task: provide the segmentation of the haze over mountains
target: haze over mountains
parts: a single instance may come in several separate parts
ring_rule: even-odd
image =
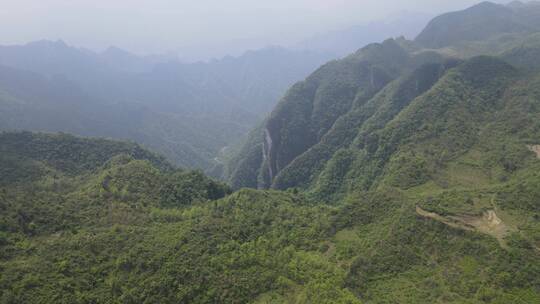
[[[408,39],[412,39],[418,35],[432,17],[428,14],[407,12],[400,14],[394,18],[390,18],[384,21],[373,22],[355,26],[344,29],[317,35],[301,42],[293,46],[295,48],[310,50],[314,50],[332,54],[337,58],[347,55],[355,51],[364,46],[374,42],[380,42],[390,37],[398,37],[402,36]]]
[[[291,45],[315,35],[346,28],[360,24],[379,23],[390,23],[405,12],[422,12],[432,16],[475,4],[475,0],[438,1],[418,0],[413,3],[402,0],[365,1],[347,0],[332,1],[322,0],[257,1],[247,0],[228,0],[224,2],[176,0],[135,0],[127,6],[126,0],[109,1],[101,0],[93,1],[83,0],[76,3],[63,0],[36,1],[32,0],[6,2],[0,21],[0,44],[21,44],[42,39],[56,40],[63,39],[69,44],[100,51],[114,45],[137,54],[149,54],[174,52],[190,62],[222,57],[228,55],[239,56],[247,50],[263,48],[268,45]],[[383,40],[389,37],[383,37],[376,40]]]
[[[180,168],[136,143],[63,134],[7,131],[0,133],[0,303],[294,303],[298,304],[427,303],[540,303],[540,37],[540,6],[537,2],[501,4],[483,2],[471,7],[434,17],[413,40],[398,36],[373,42],[341,58],[328,61],[318,52],[271,48],[206,63],[186,64],[159,58],[141,58],[113,48],[102,55],[70,47],[61,42],[40,42],[33,45],[0,48],[0,60],[6,64],[0,70],[0,129],[52,130],[70,127],[77,134],[135,139],[179,164],[205,169],[228,184],[214,180],[201,173]],[[312,72],[306,70],[318,60],[326,61]],[[230,142],[249,132],[248,136],[236,146]],[[267,98],[284,93],[277,105]]]
[[[270,47],[246,52],[237,58],[229,56],[205,62],[183,63],[174,55],[138,56],[113,46],[100,53],[70,46],[63,41],[36,41],[24,45],[0,46],[0,68],[4,76],[0,85],[2,108],[0,106],[1,130],[59,131],[88,136],[101,136],[135,141],[165,156],[174,163],[183,167],[203,169],[215,175],[220,174],[224,148],[232,146],[247,135],[248,131],[263,119],[293,83],[302,79],[326,61],[346,54],[349,50],[361,47],[374,39],[382,40],[389,34],[401,35],[419,31],[418,20],[405,16],[407,26],[397,27],[398,23],[388,24],[378,23],[327,34],[323,37],[315,38],[293,49]]]
[[[317,66],[329,58],[324,54],[305,52],[294,52],[280,48],[271,48],[250,52],[238,58],[229,57],[207,63],[183,64],[165,57],[138,57],[121,50],[112,48],[100,54],[68,46],[63,42],[40,41],[23,46],[0,47],[0,62],[4,76],[0,85],[2,93],[2,129],[23,129],[39,131],[60,131],[89,136],[102,136],[137,141],[165,155],[178,165],[206,169],[211,166],[220,149],[244,135],[270,108],[290,84],[306,75]]]

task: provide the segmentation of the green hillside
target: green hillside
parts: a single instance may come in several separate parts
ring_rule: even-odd
[[[482,286],[494,278],[480,269],[496,269],[496,264],[476,264],[491,260],[478,251],[466,253],[453,233],[474,235],[489,238],[506,256],[519,247],[529,252],[528,269],[505,266],[516,283],[524,274],[538,272],[539,254],[538,190],[540,186],[538,177],[540,130],[540,76],[537,63],[539,6],[535,3],[502,6],[484,2],[472,8],[436,18],[415,41],[390,40],[367,47],[342,60],[327,64],[302,82],[292,87],[261,128],[255,129],[232,163],[233,169],[228,177],[233,187],[271,188],[303,193],[308,200],[332,205],[352,215],[348,222],[357,228],[347,234],[349,243],[359,242],[351,252],[354,262],[345,267],[348,271],[346,286],[367,303],[429,303],[536,302],[539,291],[537,283],[530,285],[524,281],[515,285],[532,287],[520,295],[501,295],[502,286],[491,285],[485,295]],[[365,235],[374,235],[378,228],[388,232],[375,237],[381,245],[372,247],[372,256],[366,257],[360,253],[366,244]],[[371,72],[376,69],[387,76],[378,87],[363,79],[376,80]],[[365,197],[382,196],[391,193],[395,196],[369,206]],[[468,270],[476,281],[463,285]],[[467,284],[480,284],[464,297]],[[425,228],[423,224],[438,225],[446,231],[435,232],[438,228]],[[444,239],[444,245],[432,252],[434,244]],[[429,276],[430,285],[421,286],[420,280]],[[452,271],[456,273],[456,281],[447,281]],[[371,219],[371,224],[360,223],[363,216]],[[349,204],[363,209],[358,213]],[[420,251],[431,257],[418,257]],[[488,245],[484,241],[476,240],[476,244]],[[382,207],[379,217],[374,214]],[[362,65],[371,67],[362,71]],[[441,252],[450,254],[443,258]]]
[[[18,163],[40,166],[44,169],[31,180],[22,172],[19,180],[3,187],[0,192],[1,213],[0,222],[0,302],[5,303],[293,303],[430,303],[434,302],[473,303],[536,303],[540,298],[538,286],[540,231],[537,202],[540,162],[533,157],[526,157],[529,166],[504,182],[467,191],[437,190],[427,186],[404,190],[389,186],[366,192],[351,192],[339,206],[332,207],[295,192],[243,190],[223,198],[228,192],[227,187],[207,179],[199,173],[174,170],[153,155],[140,150],[136,146],[117,142],[41,134],[7,133],[0,140],[4,155],[18,156]],[[482,230],[482,213],[494,210],[506,226],[490,231],[486,216],[486,230]],[[69,163],[78,159],[78,168],[56,163],[61,159]],[[38,147],[41,153],[36,153],[28,147]]]
[[[0,186],[2,193],[2,214],[0,224],[3,232],[22,233],[31,236],[87,227],[89,225],[111,225],[115,221],[110,218],[127,216],[126,221],[132,216],[144,215],[153,207],[174,207],[179,205],[189,205],[193,202],[223,197],[229,190],[227,186],[213,181],[196,171],[184,171],[176,169],[163,158],[145,150],[135,144],[99,139],[80,138],[65,134],[46,134],[22,132],[20,133],[0,133]]]
[[[232,165],[234,169],[228,171],[228,179],[235,188],[243,186],[284,189],[292,187],[311,188],[321,186],[325,178],[342,187],[345,174],[355,158],[367,158],[361,162],[371,162],[371,158],[361,155],[365,151],[373,154],[378,147],[379,134],[389,123],[401,114],[415,108],[413,101],[434,87],[449,85],[447,79],[457,71],[476,61],[482,61],[476,55],[486,53],[497,57],[511,64],[517,70],[513,72],[495,64],[478,64],[466,74],[498,72],[499,67],[502,74],[522,73],[521,79],[534,79],[537,66],[538,32],[518,33],[504,43],[499,43],[505,33],[502,29],[494,34],[497,38],[489,37],[471,42],[446,40],[450,46],[433,50],[426,50],[417,42],[399,40],[388,40],[381,44],[373,44],[344,59],[325,65],[304,81],[293,86],[272,113],[258,133],[253,135],[242,150],[243,160]],[[529,8],[529,18],[537,12],[535,4],[503,6],[488,3],[484,3],[466,10],[450,14],[453,18],[446,17],[451,24],[461,25],[459,20],[470,17],[471,11],[492,18],[500,10],[525,12],[525,8]],[[318,189],[332,195],[348,192],[343,189]],[[470,85],[465,79],[462,84],[452,89],[460,91]],[[367,175],[379,173],[356,172],[367,179],[375,178]],[[495,87],[471,87],[471,89],[491,90]],[[365,164],[357,164],[364,170],[368,170]],[[335,155],[340,161],[330,161]],[[431,23],[440,22],[438,16]],[[463,75],[464,78],[476,77],[472,75]],[[499,44],[497,48],[492,48],[491,44]],[[263,145],[262,152],[256,145]],[[343,172],[335,176],[336,170]],[[323,175],[325,165],[328,169]],[[436,39],[442,39],[438,33]],[[479,19],[482,24],[487,22]]]
[[[433,19],[414,41],[425,47],[436,49],[456,44],[460,42],[467,42],[483,40],[502,34],[522,34],[536,32],[540,29],[540,23],[538,20],[538,14],[540,14],[540,5],[534,2],[518,5],[514,2],[513,5],[502,5],[489,2],[483,2],[465,10],[461,11],[444,14]]]

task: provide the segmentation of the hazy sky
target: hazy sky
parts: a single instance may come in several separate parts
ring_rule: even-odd
[[[375,20],[380,20],[404,11],[419,12],[433,14],[463,8],[479,2],[479,0],[419,0],[413,1],[395,0],[187,0],[0,0],[0,44],[18,44],[41,39],[62,39],[70,44],[100,50],[112,44],[138,53],[151,53],[171,51],[179,51],[196,48],[232,45],[250,45],[285,44],[308,37],[314,34]]]

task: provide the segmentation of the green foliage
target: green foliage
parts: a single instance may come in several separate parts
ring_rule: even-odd
[[[410,55],[393,40],[388,40],[380,44],[373,44],[364,48],[355,54],[338,61],[331,62],[323,66],[303,82],[297,84],[291,88],[272,113],[266,124],[265,153],[274,187],[281,189],[296,185],[289,182],[288,178],[279,178],[278,173],[285,168],[298,156],[305,152],[319,141],[340,116],[348,112],[354,104],[359,104],[368,100],[377,92],[397,76],[407,62]]]
[[[320,201],[336,206],[331,233],[317,248],[324,258],[345,271],[344,286],[361,301],[371,303],[494,303],[516,302],[535,303],[540,297],[539,282],[535,274],[539,268],[540,228],[538,217],[539,161],[533,147],[540,143],[540,108],[539,77],[534,67],[534,56],[525,57],[536,42],[528,40],[527,51],[504,54],[501,58],[482,56],[460,61],[420,55],[423,51],[413,51],[408,63],[390,61],[386,66],[402,67],[395,78],[374,92],[360,87],[352,98],[339,89],[347,85],[347,66],[336,72],[341,62],[334,62],[322,68],[306,81],[293,88],[273,113],[266,126],[270,141],[261,132],[258,143],[264,146],[263,164],[249,164],[259,174],[267,161],[273,188],[304,192],[309,201]],[[258,296],[259,303],[293,303],[305,298],[306,286],[299,287],[288,280],[283,280],[284,286],[296,286],[296,292],[272,291]],[[499,29],[479,28],[488,39],[468,44],[469,48],[458,49],[466,42],[452,42],[455,49],[467,54],[481,53],[504,38]],[[513,48],[536,34],[511,33],[506,42],[490,51],[494,54]],[[370,51],[382,49],[375,44],[348,58],[369,58],[375,66],[379,57],[371,57]],[[331,74],[340,81],[329,90],[324,83]],[[320,102],[333,114],[325,116],[315,110]],[[489,214],[496,214],[502,224],[485,223]],[[309,79],[320,80],[316,87]],[[523,69],[529,61],[533,66]],[[431,218],[418,209],[432,214]]]
[[[263,156],[263,142],[264,138],[263,125],[262,123],[260,126],[251,131],[247,139],[239,147],[239,151],[227,160],[225,171],[223,175],[224,179],[229,181],[233,189],[238,189],[243,187],[256,188],[259,186],[258,177],[262,170]]]
[[[2,150],[1,155],[12,161],[3,163],[3,172],[7,172],[2,178],[3,186],[0,200],[3,211],[0,217],[0,226],[3,231],[28,235],[39,235],[61,231],[73,231],[89,225],[142,224],[146,221],[149,208],[164,206],[188,206],[194,203],[221,198],[231,192],[227,186],[209,179],[199,172],[176,170],[163,159],[145,150],[134,144],[104,140],[80,138],[68,135],[39,134],[25,133],[2,133],[0,138]]]
[[[535,146],[540,144],[540,77],[534,70],[520,71],[514,54],[507,59],[512,65],[494,57],[482,56],[462,61],[444,59],[437,53],[420,49],[412,43],[391,40],[371,45],[346,58],[325,65],[305,81],[292,87],[265,124],[254,131],[236,156],[228,156],[223,172],[237,189],[243,186],[287,188],[287,191],[242,189],[232,194],[228,186],[205,177],[201,172],[175,169],[158,157],[133,144],[60,135],[4,132],[0,137],[0,303],[471,303],[536,303],[540,302],[540,163]],[[500,18],[501,6],[483,4],[465,13],[466,21],[454,30],[458,32],[476,25],[467,18],[479,14],[479,22]],[[480,27],[474,35],[488,36],[508,29],[506,19],[494,29]],[[9,98],[9,104],[18,104],[17,98]],[[532,26],[534,19],[520,20]],[[495,16],[482,16],[493,9]],[[501,11],[516,10],[516,4]],[[436,28],[440,18],[430,25]]]
[[[89,226],[75,234],[68,233],[58,237],[51,236],[46,244],[37,246],[36,251],[19,249],[16,256],[2,264],[4,269],[0,282],[3,291],[2,300],[8,303],[12,301],[23,302],[47,301],[54,299],[67,303],[82,301],[114,302],[118,301],[139,302],[179,302],[184,303],[199,302],[208,303],[217,302],[242,303],[254,298],[258,294],[278,288],[277,278],[284,275],[300,284],[316,284],[307,272],[325,272],[331,265],[319,270],[311,267],[319,261],[315,258],[305,259],[302,250],[313,250],[315,245],[328,234],[330,222],[328,209],[320,207],[301,206],[299,198],[283,193],[269,192],[241,191],[223,200],[185,209],[179,213],[175,221],[160,222],[159,218],[144,225],[116,226],[101,228]],[[323,303],[333,302],[331,297],[338,297],[333,290],[340,278],[326,277],[315,282],[326,282],[329,293]],[[307,289],[308,293],[321,291]]]
[[[161,199],[161,207],[177,207],[190,205],[195,202],[202,202],[208,200],[215,200],[230,194],[230,189],[225,185],[209,179],[201,172],[197,171],[193,171],[189,172],[177,172],[168,176],[163,182],[160,189],[159,196]]]
[[[1,132],[0,137],[0,149],[2,165],[1,184],[11,183],[20,179],[36,177],[48,170],[54,170],[61,174],[75,175],[94,170],[102,165],[112,157],[119,154],[125,154],[136,159],[147,159],[156,167],[166,170],[172,168],[163,158],[147,151],[136,144],[100,139],[87,139],[65,134],[53,134],[22,132]]]
[[[391,186],[406,189],[426,183],[430,177],[430,173],[425,158],[414,154],[415,153],[402,153],[391,159],[387,169],[389,173],[386,179]]]
[[[314,190],[317,195],[316,197],[329,202],[336,202],[339,197],[343,195],[342,190],[342,186],[344,183],[346,173],[349,169],[356,157],[355,151],[343,149],[335,153],[331,160],[326,165],[318,180]]]

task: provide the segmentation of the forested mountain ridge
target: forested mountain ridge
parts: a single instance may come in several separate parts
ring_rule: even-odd
[[[462,42],[484,40],[497,35],[506,34],[521,34],[538,32],[540,29],[540,23],[538,20],[538,14],[540,14],[540,6],[537,2],[521,3],[517,1],[509,5],[502,5],[489,2],[484,2],[462,11],[444,14],[432,20],[420,34],[416,37],[415,42],[425,47],[432,48],[440,48],[456,44]]]
[[[226,185],[212,181],[197,171],[185,171],[177,169],[160,156],[146,150],[134,143],[121,142],[95,138],[81,138],[66,134],[53,134],[22,132],[9,133],[2,132],[0,136],[0,186],[3,192],[2,201],[3,212],[0,225],[4,233],[22,233],[31,236],[87,227],[91,225],[111,225],[110,221],[102,218],[104,214],[117,211],[121,217],[123,212],[141,215],[147,212],[150,207],[171,207],[178,203],[188,205],[195,201],[219,198],[230,192]],[[143,224],[140,217],[132,223]]]
[[[538,31],[531,26],[527,30],[489,27],[501,11],[529,15],[519,22],[535,21],[534,16],[540,17],[535,3],[504,6],[483,3],[470,9],[434,19],[426,29],[437,39],[448,39],[438,47],[422,41],[427,35],[425,31],[416,41],[392,40],[369,46],[343,60],[327,64],[302,82],[293,86],[265,122],[255,130],[230,163],[229,179],[234,188],[248,187],[282,189],[303,193],[308,200],[335,204],[343,212],[350,214],[346,222],[352,225],[353,237],[337,232],[351,244],[359,236],[355,261],[349,265],[345,285],[363,301],[369,303],[429,303],[433,302],[456,303],[514,302],[535,303],[540,293],[538,282],[520,296],[501,295],[502,284],[485,294],[485,289],[473,287],[466,299],[461,297],[468,291],[457,291],[467,277],[465,269],[477,269],[474,278],[490,286],[492,281],[483,276],[499,266],[476,267],[482,253],[452,243],[460,238],[452,233],[470,233],[488,237],[506,252],[507,262],[500,262],[519,286],[527,285],[521,278],[538,271],[540,256],[538,216],[540,181],[538,177],[538,142],[540,138],[540,105],[538,63]],[[374,80],[372,71],[379,68],[377,58],[362,55],[376,49],[378,55],[390,54],[384,62],[392,67],[382,71],[395,71],[378,87],[371,86],[374,82],[362,82],[361,78]],[[468,37],[446,33],[444,29],[459,31],[471,14],[486,17],[472,20],[478,22],[479,36]],[[367,257],[362,252],[363,233],[372,234],[371,226],[385,228],[373,241],[382,245],[370,247],[373,254]],[[531,259],[525,262],[532,271],[505,264],[514,258],[518,246],[527,251]],[[451,260],[462,268],[455,281],[448,278]],[[364,62],[370,69],[352,68],[355,56]],[[433,252],[436,247],[453,253],[456,259]],[[445,273],[442,280],[435,279],[437,268]],[[430,288],[420,282],[424,276],[430,277]],[[423,224],[441,225],[443,232],[432,226],[426,230]],[[418,248],[430,251],[420,258]],[[420,294],[433,287],[440,292]],[[324,81],[335,81],[336,85],[326,86]],[[475,245],[484,246],[484,241],[476,240]],[[495,29],[491,32],[483,32],[483,28]],[[355,71],[359,74],[348,83]],[[430,267],[429,259],[437,260]]]
[[[307,78],[306,82],[293,86],[271,114],[259,134],[255,134],[250,140],[251,146],[255,143],[263,144],[264,150],[244,148],[244,156],[249,149],[253,155],[243,157],[246,161],[239,161],[227,171],[232,185],[239,186],[287,188],[297,186],[307,187],[317,177],[321,168],[334,152],[353,143],[362,146],[367,139],[354,139],[359,131],[365,134],[357,136],[369,137],[373,135],[373,123],[378,124],[387,123],[417,97],[422,94],[442,76],[444,71],[458,62],[484,53],[493,54],[492,44],[499,40],[483,40],[470,42],[473,46],[460,41],[455,45],[434,50],[424,48],[416,42],[407,41],[403,39],[389,40],[381,44],[371,45],[344,59],[328,64]],[[538,48],[538,33],[518,33],[498,48],[497,55],[518,67],[530,70],[537,66],[534,58]],[[509,7],[487,3],[483,3],[469,9],[450,14],[454,18],[446,18],[457,22],[470,15],[470,10],[489,17],[501,10],[508,11]],[[377,88],[370,85],[381,75],[387,78]],[[369,69],[354,68],[354,60],[361,62]],[[352,71],[359,74],[349,82],[355,85],[346,87]],[[407,85],[417,93],[395,92],[391,90],[407,90]],[[417,79],[405,80],[417,68]],[[429,67],[422,64],[440,63],[439,70],[433,65],[429,74]],[[431,28],[440,21],[438,16],[426,28]],[[324,79],[328,82],[335,82],[330,85],[317,79]],[[263,155],[259,157],[254,156],[262,150]],[[259,159],[257,164],[247,161]],[[535,4],[522,5],[536,8]],[[378,56],[384,57],[386,52],[386,60],[381,60]],[[420,86],[423,79],[427,87]],[[380,69],[380,62],[387,66]],[[373,72],[384,71],[377,76]],[[361,82],[362,76],[369,81]],[[536,10],[531,10],[528,14],[532,15]],[[455,28],[447,24],[445,28]],[[435,35],[439,39],[443,33]],[[423,70],[427,75],[421,76]],[[365,122],[364,130],[360,129]],[[375,55],[370,57],[370,52]],[[325,68],[329,66],[335,69]]]
[[[48,169],[70,175],[77,175],[96,170],[112,158],[120,154],[128,156],[134,159],[149,161],[154,166],[166,171],[174,168],[162,157],[145,150],[136,144],[132,143],[119,142],[102,139],[85,139],[66,134],[43,134],[27,132],[0,133],[2,165],[3,173],[1,183],[6,184],[13,183],[26,176],[24,170],[18,169],[20,165],[35,164],[37,169],[45,165]],[[41,177],[38,173],[35,178]]]

